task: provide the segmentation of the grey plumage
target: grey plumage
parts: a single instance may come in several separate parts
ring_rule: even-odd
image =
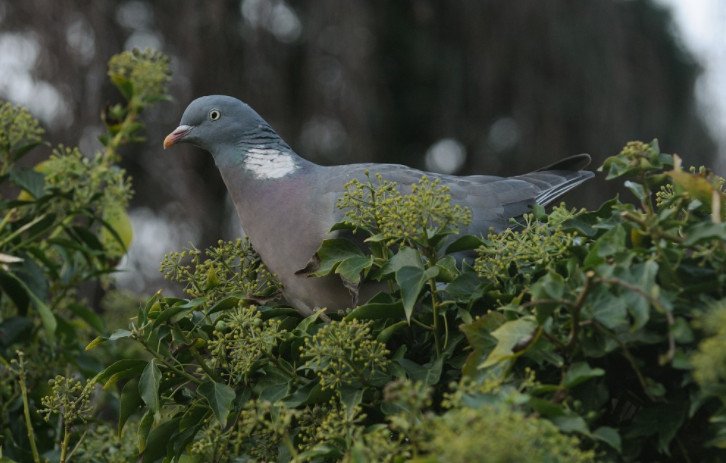
[[[197,98],[185,109],[180,126],[163,141],[165,149],[178,142],[192,143],[212,154],[230,194],[246,234],[268,268],[280,278],[287,301],[303,313],[309,313],[318,306],[336,310],[350,306],[351,294],[336,277],[310,278],[295,273],[310,261],[323,239],[331,237],[330,227],[343,216],[335,206],[337,198],[343,193],[345,183],[354,178],[363,179],[367,171],[372,175],[379,173],[387,180],[395,181],[404,189],[417,182],[422,175],[440,179],[450,190],[453,202],[471,208],[473,217],[472,223],[466,232],[484,233],[491,228],[498,231],[508,227],[509,219],[529,211],[534,204],[546,205],[594,175],[582,170],[591,159],[585,154],[573,156],[531,173],[507,178],[483,175],[461,177],[424,172],[401,165],[385,164],[357,164],[325,167],[317,165],[298,156],[251,107],[232,97],[215,95]]]

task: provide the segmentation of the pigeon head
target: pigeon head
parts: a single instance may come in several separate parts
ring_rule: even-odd
[[[178,143],[190,143],[214,154],[214,150],[226,146],[237,144],[252,133],[267,125],[265,121],[248,105],[235,98],[221,95],[211,95],[198,98],[191,102],[183,113],[179,126],[164,139],[163,145],[166,149]]]

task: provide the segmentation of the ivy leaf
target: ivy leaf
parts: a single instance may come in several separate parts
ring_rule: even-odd
[[[655,404],[641,410],[635,415],[627,433],[627,438],[647,437],[645,436],[657,435],[658,439],[658,449],[663,453],[669,455],[669,445],[686,418],[688,402],[684,401],[677,401],[672,403]]]
[[[408,359],[403,358],[397,359],[397,363],[404,369],[411,380],[421,382],[427,385],[434,385],[438,383],[441,376],[443,365],[443,358],[439,356],[439,358],[423,365],[417,363]]]
[[[473,235],[463,235],[455,240],[448,246],[446,250],[446,254],[450,254],[458,252],[467,251],[471,251],[476,249],[480,246],[484,244],[481,238],[477,237]]]
[[[537,326],[535,322],[529,319],[523,318],[506,322],[491,333],[497,340],[497,344],[484,362],[479,368],[486,368],[497,363],[510,358],[515,354],[515,347],[529,340]]]
[[[593,268],[601,263],[605,262],[605,257],[611,256],[625,248],[626,236],[625,228],[619,224],[602,235],[591,248],[584,261],[584,267],[589,268]]]
[[[372,256],[367,256],[350,240],[343,238],[336,238],[332,239],[324,240],[320,247],[305,268],[297,271],[296,274],[301,274],[316,277],[324,276],[334,273],[338,274],[347,286],[355,287],[359,284],[362,272],[370,268],[373,264],[373,260]]]
[[[229,386],[225,384],[209,381],[200,385],[198,390],[203,397],[205,397],[211,408],[218,420],[222,428],[226,427],[227,419],[233,402],[236,396],[234,390]]]
[[[459,275],[459,276],[446,286],[446,293],[453,298],[473,301],[482,297],[485,288],[482,281],[474,271],[465,271]]]
[[[710,222],[700,223],[692,227],[689,231],[685,241],[684,240],[684,245],[688,246],[692,246],[702,241],[711,240],[719,240],[726,241],[726,222],[720,223],[714,223]]]
[[[168,421],[161,424],[149,432],[146,441],[142,459],[142,463],[152,463],[160,460],[165,457],[174,441],[172,437],[178,430],[180,417],[176,417]]]
[[[141,375],[139,382],[139,393],[145,404],[154,412],[158,412],[160,407],[159,398],[159,387],[161,379],[161,372],[156,364],[155,359],[152,358],[148,363]]]
[[[142,399],[140,395],[138,386],[139,382],[135,379],[131,379],[123,387],[119,400],[119,414],[117,432],[120,437],[125,424],[128,419],[139,407],[142,403]]]
[[[618,452],[622,452],[622,446],[621,439],[620,435],[617,430],[611,427],[605,426],[601,426],[592,432],[592,437],[601,441],[607,444]]]
[[[563,379],[563,385],[568,388],[574,387],[593,378],[605,375],[605,370],[598,368],[592,368],[585,362],[576,362],[570,366]]]
[[[45,192],[45,185],[44,180],[45,178],[43,174],[33,169],[13,168],[10,172],[10,177],[13,182],[21,188],[31,194],[33,198],[40,198]]]
[[[402,303],[399,299],[395,301],[386,303],[380,302],[372,302],[359,306],[354,309],[343,318],[344,320],[361,319],[399,319],[405,315]]]
[[[625,298],[621,297],[610,292],[609,288],[605,286],[597,286],[591,293],[586,306],[587,312],[591,313],[591,316],[608,328],[612,329],[628,323],[626,302]]]
[[[434,267],[424,270],[420,267],[406,266],[399,269],[396,273],[396,281],[401,291],[402,300],[407,321],[410,322],[414,306],[417,301],[426,281],[431,278],[435,278],[438,273],[438,268]]]
[[[423,269],[423,265],[421,261],[421,256],[417,250],[409,247],[401,247],[399,251],[385,263],[379,272],[381,276],[398,272],[401,268],[409,266]]]
[[[342,238],[336,238],[332,239],[324,240],[313,258],[304,269],[298,271],[298,273],[307,274],[311,276],[325,276],[335,271],[340,263],[352,257],[365,257],[361,251],[352,241]]]
[[[7,294],[15,294],[11,297],[16,305],[20,301],[28,299],[32,302],[37,311],[47,335],[51,338],[54,336],[58,323],[52,311],[27,285],[24,281],[11,272],[4,271],[0,271],[0,284],[3,290],[7,292],[9,288],[15,288]],[[22,308],[18,306],[18,307],[22,314]]]
[[[639,200],[644,201],[647,195],[646,194],[645,189],[642,184],[631,181],[624,181],[624,186],[630,190]]]

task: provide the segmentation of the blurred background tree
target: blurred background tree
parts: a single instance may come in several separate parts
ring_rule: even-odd
[[[81,148],[90,155],[98,146],[98,109],[118,99],[104,75],[107,58],[123,49],[155,47],[172,56],[174,101],[148,112],[147,144],[133,147],[123,158],[137,191],[131,206],[136,237],[120,284],[139,290],[158,288],[158,264],[163,253],[191,243],[201,246],[239,233],[239,226],[212,158],[189,146],[162,154],[161,140],[177,123],[189,100],[209,93],[229,94],[249,102],[301,154],[322,164],[370,161],[403,163],[427,169],[459,174],[490,173],[509,175],[531,170],[573,153],[590,152],[597,165],[629,140],[658,138],[669,151],[688,153],[687,164],[712,164],[717,149],[697,111],[693,92],[700,67],[675,36],[669,11],[650,0],[537,1],[498,2],[482,0],[369,2],[330,0],[290,2],[283,0],[154,1],[0,0],[0,96],[28,106],[47,126],[49,138],[73,144],[82,136]],[[572,204],[594,206],[615,192],[602,182],[591,182],[568,199]]]

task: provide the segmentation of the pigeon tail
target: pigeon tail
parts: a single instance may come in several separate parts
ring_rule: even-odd
[[[536,186],[540,190],[534,198],[536,203],[543,206],[547,205],[577,186],[593,177],[594,173],[582,170],[590,164],[591,160],[590,154],[584,154],[574,155],[539,169],[533,172],[515,177]]]
[[[565,177],[565,181],[560,184],[544,190],[537,194],[535,198],[536,203],[540,205],[545,206],[584,182],[595,176],[594,173],[586,171],[568,172],[548,171]]]

